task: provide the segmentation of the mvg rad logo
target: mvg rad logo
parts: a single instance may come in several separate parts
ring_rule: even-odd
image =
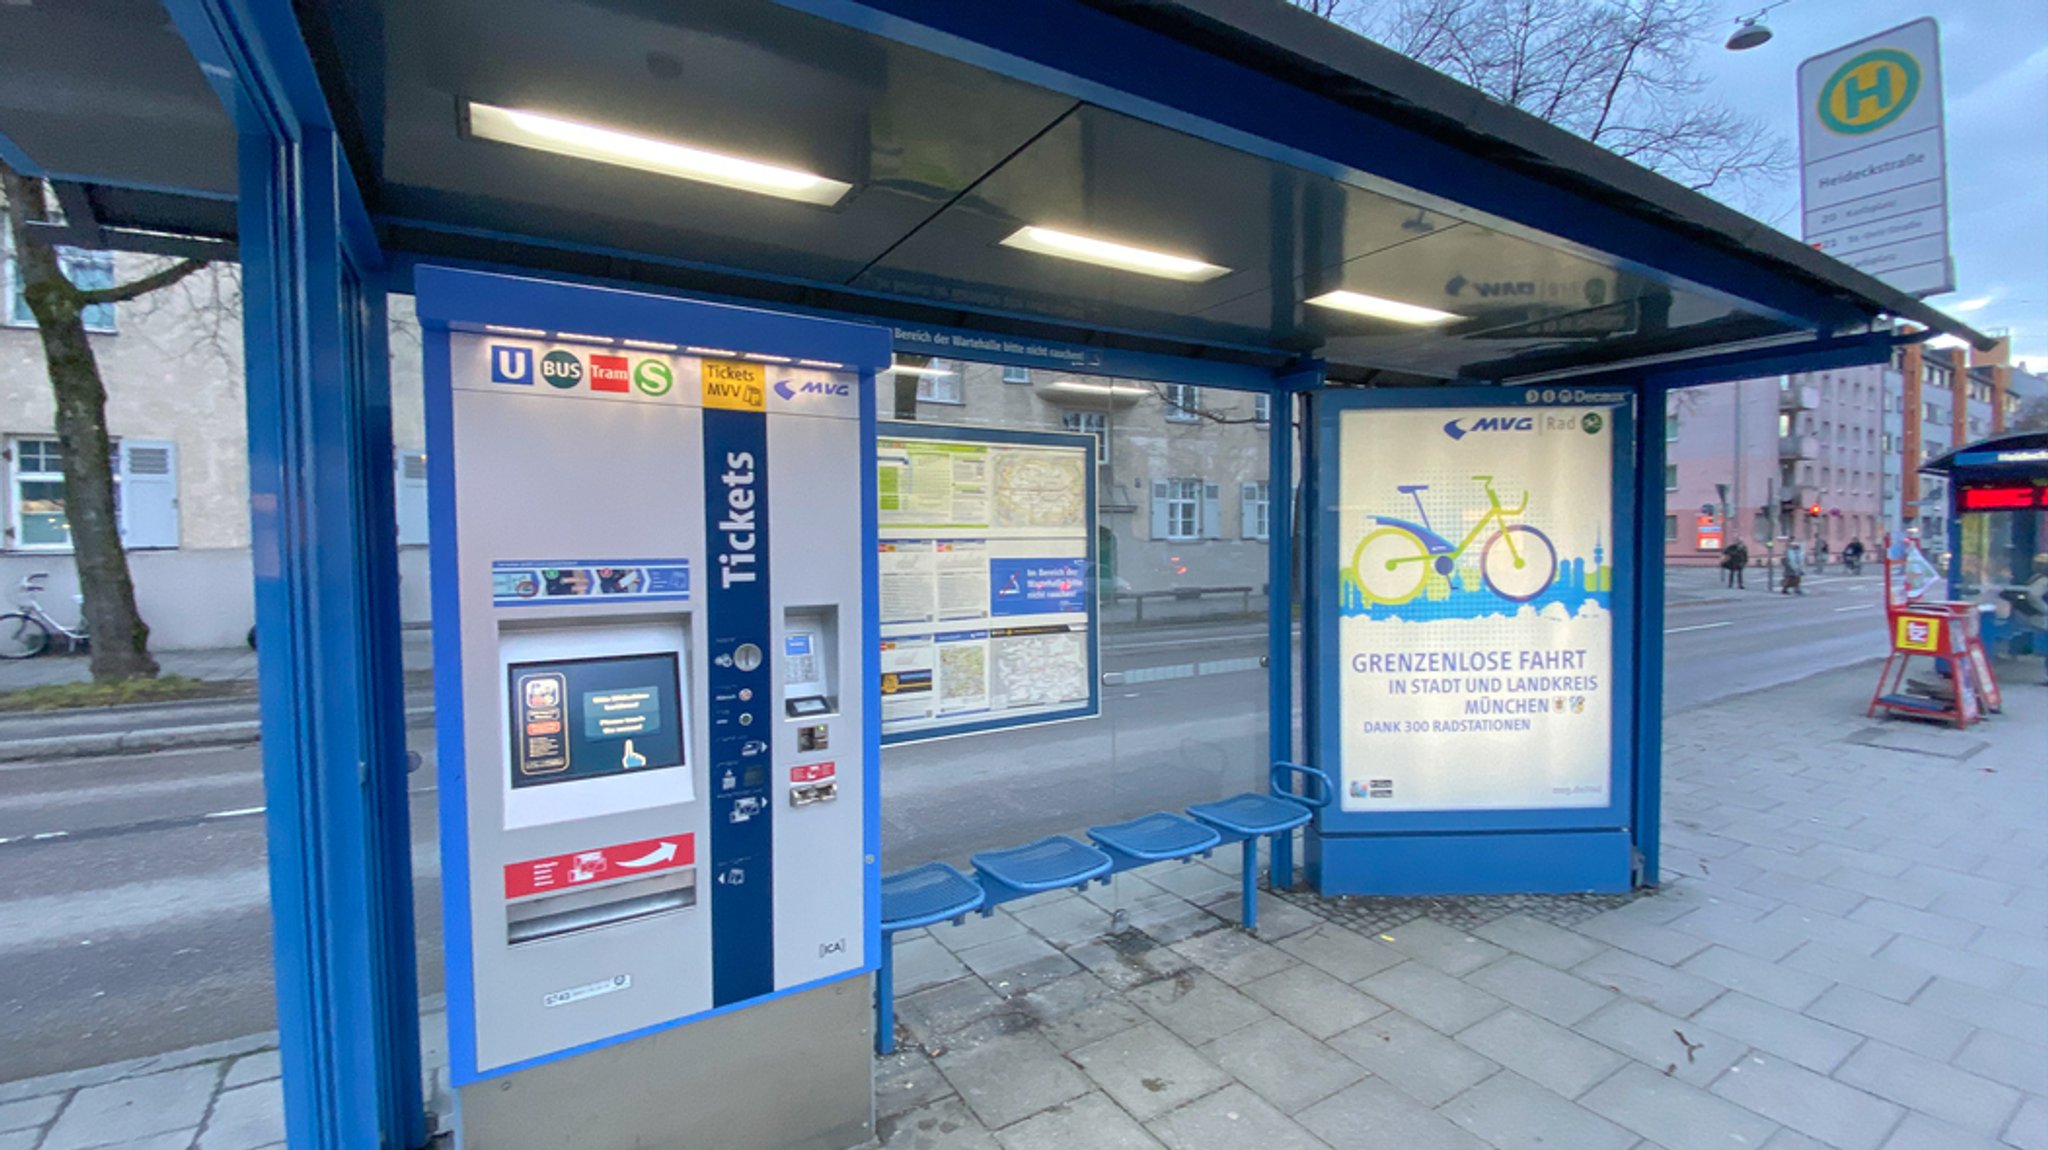
[[[729,361],[704,360],[701,367],[703,403],[706,407],[742,411],[765,412],[766,388],[766,371],[762,365]]]

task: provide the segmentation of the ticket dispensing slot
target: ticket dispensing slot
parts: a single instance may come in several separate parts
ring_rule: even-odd
[[[564,891],[507,906],[507,940],[510,945],[520,945],[607,926],[637,921],[696,905],[695,867],[681,871],[620,881],[601,888]]]

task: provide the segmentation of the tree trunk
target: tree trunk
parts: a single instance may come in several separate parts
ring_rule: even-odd
[[[31,238],[25,222],[47,218],[42,183],[0,170],[9,207],[8,219],[23,295],[39,329],[56,404],[56,429],[61,447],[65,503],[91,647],[91,672],[98,683],[156,675],[160,669],[148,650],[149,628],[140,617],[116,512],[111,442],[105,426],[106,392],[84,322],[85,295],[65,277],[54,249]]]

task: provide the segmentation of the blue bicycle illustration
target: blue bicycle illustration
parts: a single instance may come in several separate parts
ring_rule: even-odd
[[[1524,603],[1542,594],[1557,579],[1558,559],[1554,545],[1539,529],[1514,521],[1526,512],[1530,498],[1526,488],[1517,507],[1505,508],[1494,489],[1492,476],[1476,475],[1471,478],[1484,486],[1490,509],[1456,545],[1433,530],[1420,494],[1430,488],[1427,484],[1399,485],[1396,490],[1415,499],[1421,523],[1389,516],[1374,516],[1371,521],[1381,526],[1362,537],[1345,574],[1367,600],[1392,605],[1407,603],[1421,593],[1431,572],[1448,577],[1461,557],[1490,527],[1495,529],[1480,549],[1479,568],[1486,590],[1507,601]]]

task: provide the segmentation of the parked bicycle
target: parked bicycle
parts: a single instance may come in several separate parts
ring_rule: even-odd
[[[1421,523],[1388,516],[1372,517],[1381,527],[1365,535],[1355,550],[1349,574],[1368,599],[1392,605],[1404,604],[1421,592],[1431,572],[1448,577],[1464,553],[1491,527],[1496,528],[1480,550],[1479,570],[1485,587],[1500,599],[1523,603],[1540,595],[1556,578],[1559,563],[1554,546],[1540,530],[1516,521],[1528,508],[1529,496],[1526,489],[1517,507],[1504,507],[1489,475],[1471,477],[1483,485],[1490,509],[1457,544],[1433,531],[1420,495],[1429,485],[1401,485],[1395,489],[1415,499]]]
[[[18,589],[22,597],[19,611],[0,615],[0,659],[25,659],[41,654],[50,648],[53,635],[61,635],[66,641],[68,650],[75,653],[88,645],[89,638],[82,615],[76,627],[68,627],[51,616],[37,598],[44,590],[48,573],[33,573],[21,580]],[[82,595],[73,595],[74,604],[82,606]]]

